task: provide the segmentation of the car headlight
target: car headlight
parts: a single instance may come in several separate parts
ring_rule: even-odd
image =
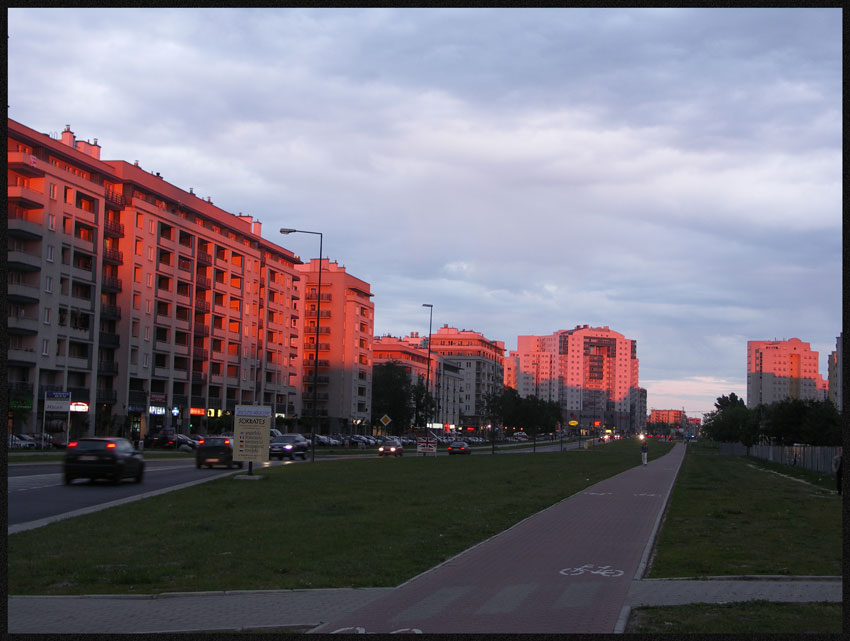
[[[286,444],[285,446],[284,444],[284,449],[290,450],[294,447],[290,444]]]

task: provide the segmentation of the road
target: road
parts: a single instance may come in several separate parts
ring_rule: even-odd
[[[146,459],[144,480],[139,485],[127,479],[116,485],[103,480],[92,482],[80,479],[68,486],[63,483],[61,462],[18,464],[8,466],[8,525],[13,526],[96,506],[161,491],[177,488],[230,474],[247,472],[247,468],[230,470],[225,468],[197,469],[191,457],[172,460],[164,459]],[[281,465],[279,461],[267,465]],[[253,469],[259,469],[260,464],[255,464]],[[282,464],[293,464],[287,461]]]

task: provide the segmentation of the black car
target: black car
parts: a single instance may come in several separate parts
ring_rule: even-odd
[[[233,462],[233,436],[212,436],[201,440],[195,450],[196,466],[198,468],[205,464],[209,469],[214,465],[225,465],[229,468],[235,464],[239,469],[243,467],[243,461]]]
[[[276,436],[270,444],[269,453],[270,458],[278,458],[282,460],[285,456],[294,461],[295,456],[299,456],[305,461],[307,457],[307,451],[311,443],[300,434],[292,433]]]
[[[145,438],[145,447],[152,448],[174,448],[179,445],[176,432],[172,430],[162,430],[158,432],[149,434]]]
[[[468,455],[471,454],[471,449],[467,443],[463,441],[453,441],[448,445],[447,450],[449,455],[460,454],[464,454]]]
[[[133,478],[136,483],[141,482],[144,474],[144,462],[140,451],[136,449],[130,441],[123,438],[89,437],[72,441],[67,445],[63,466],[65,484],[70,484],[75,478],[106,478],[116,483],[127,477]]]

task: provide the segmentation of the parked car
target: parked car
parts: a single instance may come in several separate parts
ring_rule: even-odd
[[[300,434],[293,433],[277,436],[270,444],[269,454],[271,459],[276,457],[281,460],[286,457],[293,461],[296,455],[306,460],[310,442]]]
[[[75,478],[87,478],[91,479],[106,478],[116,483],[127,477],[133,478],[136,483],[142,482],[144,471],[144,463],[141,452],[135,448],[128,439],[116,437],[86,437],[68,443],[63,464],[64,483],[70,485]]]
[[[38,448],[45,449],[51,449],[53,446],[52,440],[50,435],[46,433],[32,433],[25,435],[35,442]]]
[[[182,447],[185,452],[187,447],[190,451],[196,449],[198,445],[198,441],[194,440],[190,436],[183,434],[176,434],[174,437],[175,444],[178,449]]]
[[[403,446],[398,440],[385,440],[378,448],[378,453],[379,457],[386,456],[394,456],[398,457],[403,455]]]
[[[210,468],[214,465],[224,465],[230,468],[235,464],[239,469],[243,467],[243,461],[233,462],[233,436],[212,436],[200,441],[195,451],[196,465],[197,469],[204,465]]]
[[[471,449],[467,442],[461,441],[454,441],[448,445],[447,450],[449,455],[461,454],[470,455],[471,453]]]
[[[178,445],[176,437],[177,435],[174,430],[162,430],[145,436],[145,447],[156,448],[174,448]]]
[[[16,435],[10,435],[10,443],[9,447],[12,448],[13,447],[21,449],[35,449],[37,445],[36,441],[27,435],[21,434]],[[12,439],[14,439],[16,443],[12,444]]]

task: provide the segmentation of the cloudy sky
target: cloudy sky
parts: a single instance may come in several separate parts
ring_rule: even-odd
[[[98,139],[104,159],[138,160],[141,166],[233,213],[246,212],[263,222],[263,236],[308,259],[319,254],[315,235],[279,236],[280,226],[322,231],[326,255],[372,286],[376,334],[428,333],[428,303],[433,303],[434,325],[476,330],[515,349],[518,335],[544,335],[581,324],[606,325],[637,342],[641,386],[648,388],[648,407],[708,411],[720,394],[746,395],[746,341],[798,337],[819,351],[822,374],[841,328],[842,12],[836,9],[733,10],[515,9],[351,9],[9,9],[8,105],[11,118],[41,132],[58,132],[68,123],[80,140]]]

